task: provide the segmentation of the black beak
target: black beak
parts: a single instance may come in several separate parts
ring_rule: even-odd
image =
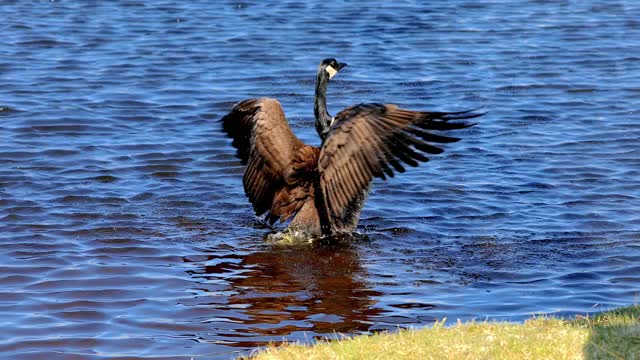
[[[338,68],[337,70],[339,71],[348,65],[347,63],[338,63]]]

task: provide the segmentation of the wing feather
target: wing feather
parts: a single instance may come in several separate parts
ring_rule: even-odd
[[[362,191],[368,189],[373,177],[385,178],[394,176],[394,171],[405,172],[404,164],[414,167],[430,159],[424,154],[438,154],[442,152],[441,148],[429,143],[451,143],[461,139],[432,133],[427,130],[435,130],[439,131],[465,128],[475,124],[460,122],[448,122],[452,120],[465,120],[484,115],[470,111],[454,112],[419,112],[400,109],[395,105],[371,104],[361,104],[344,110],[336,116],[333,126],[321,149],[318,161],[318,171],[320,175],[320,188],[323,194],[324,205],[329,224],[349,222],[349,211],[354,209],[354,202],[362,198]]]
[[[260,215],[271,209],[276,192],[284,185],[283,174],[297,151],[303,144],[293,133],[287,122],[282,108],[278,100],[267,98],[245,100],[239,103],[222,119],[223,130],[233,139],[232,145],[237,148],[237,155],[247,167],[243,180],[245,191],[254,208],[256,215]]]

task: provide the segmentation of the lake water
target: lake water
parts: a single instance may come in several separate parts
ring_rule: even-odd
[[[231,358],[276,340],[312,342],[317,337],[360,334],[401,327],[423,327],[446,317],[449,321],[492,318],[519,321],[539,312],[570,316],[638,302],[640,284],[640,4],[636,1],[504,1],[396,2],[392,4],[283,1],[271,4],[255,1],[4,1],[0,7],[0,184],[0,355],[13,359],[148,358],[152,359]],[[242,189],[242,168],[217,121],[239,100],[267,95],[280,100],[297,135],[316,145],[312,106],[315,72],[320,59],[331,56],[350,64],[329,87],[330,113],[359,102],[387,102],[418,110],[460,110],[482,106],[488,112],[477,126],[454,133],[464,138],[428,163],[386,182],[376,181],[362,215],[358,240],[349,245],[290,248],[268,245],[263,238],[270,231],[256,219]]]

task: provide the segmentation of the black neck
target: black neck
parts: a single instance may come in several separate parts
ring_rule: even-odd
[[[323,143],[328,134],[330,129],[331,117],[327,111],[326,100],[326,96],[329,79],[328,75],[324,69],[320,69],[317,75],[316,83],[314,108],[315,122],[316,129]]]

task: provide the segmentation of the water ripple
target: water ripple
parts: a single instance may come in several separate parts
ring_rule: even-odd
[[[231,358],[273,341],[310,341],[315,338],[428,325],[439,319],[523,319],[537,312],[573,315],[636,302],[640,286],[640,182],[640,126],[637,121],[640,98],[639,45],[628,40],[640,37],[640,7],[634,2],[523,2],[516,13],[510,3],[458,1],[437,4],[336,4],[329,2],[222,2],[214,7],[203,1],[180,2],[165,0],[154,2],[5,2],[3,11],[0,75],[0,300],[0,354],[21,359],[62,358]],[[330,86],[330,112],[364,101],[394,103],[414,109],[459,110],[482,106],[488,111],[477,126],[456,133],[464,139],[428,163],[386,182],[376,181],[363,213],[358,237],[347,245],[282,248],[265,244],[263,237],[270,229],[256,219],[242,191],[242,169],[217,121],[236,101],[260,95],[279,98],[295,131],[306,143],[319,144],[313,128],[313,82],[318,60],[332,55],[351,64]]]

